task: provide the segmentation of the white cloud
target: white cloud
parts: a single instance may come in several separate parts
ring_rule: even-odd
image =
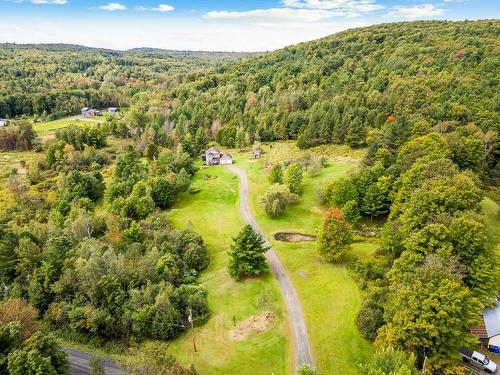
[[[273,8],[268,9],[258,9],[238,12],[236,11],[211,11],[205,14],[204,18],[211,20],[226,20],[251,21],[261,23],[290,22],[297,22],[301,23],[316,22],[339,16],[348,16],[346,12],[341,12],[318,9],[315,10],[311,9],[274,8]]]
[[[98,8],[102,10],[109,11],[116,11],[121,10],[125,10],[128,8],[124,5],[119,3],[111,2],[113,3],[109,3],[102,5],[101,4]]]
[[[173,6],[166,4],[160,4],[156,7],[151,9],[151,10],[161,12],[166,12],[173,11],[175,8]]]
[[[408,6],[394,6],[391,11],[386,14],[386,17],[397,18],[402,18],[410,20],[413,20],[421,18],[425,18],[429,17],[440,16],[444,14],[444,9],[438,8],[432,4],[420,4],[422,5]]]
[[[142,6],[139,6],[135,7],[135,10],[138,11],[148,11],[165,12],[169,12],[174,10],[175,9],[173,6],[166,4],[160,4],[156,7],[150,8]]]
[[[63,5],[69,2],[66,0],[32,0],[30,1],[34,4],[50,4]],[[16,2],[20,2],[22,1],[18,1]]]
[[[36,16],[24,17],[18,16],[0,24],[0,42],[35,43],[72,43],[104,48],[125,49],[137,47],[152,47],[182,50],[235,51],[259,51],[272,50],[293,44],[323,37],[350,28],[368,25],[361,20],[351,20],[341,19],[336,22],[324,22],[294,23],[290,22],[259,24],[248,22],[214,22],[206,20],[173,20],[168,23],[161,19],[148,19],[144,17],[137,17],[133,28],[129,27],[131,21],[115,17],[103,19],[62,19],[57,22]]]
[[[314,9],[331,10],[335,10],[351,12],[369,12],[385,8],[384,6],[376,3],[376,0],[282,0],[282,4],[287,7],[296,8]]]

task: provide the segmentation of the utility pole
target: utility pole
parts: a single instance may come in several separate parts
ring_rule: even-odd
[[[193,346],[194,352],[197,352],[196,344],[195,339],[195,335],[193,322],[192,311],[193,310],[189,309],[188,322],[190,323],[192,330],[192,334]]]

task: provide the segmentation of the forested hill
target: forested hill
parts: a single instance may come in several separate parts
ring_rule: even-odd
[[[133,94],[159,86],[166,87],[177,80],[172,78],[176,74],[188,73],[234,61],[244,55],[239,53],[218,53],[143,49],[128,51],[118,51],[63,44],[7,44],[0,44],[0,117],[26,115],[50,116],[55,117],[76,113],[83,106],[127,106]]]
[[[500,66],[500,21],[496,20],[457,22],[426,21],[384,24],[342,32],[322,39],[285,48],[256,58],[244,59],[200,76],[169,91],[168,101],[169,115],[176,123],[182,134],[188,130],[193,134],[200,125],[223,145],[233,146],[251,142],[256,138],[261,140],[298,139],[302,147],[328,142],[348,143],[353,146],[364,146],[369,128],[381,128],[386,121],[421,122],[423,126],[439,126],[449,127],[473,122],[483,129],[498,129],[500,122],[500,95],[498,73]]]

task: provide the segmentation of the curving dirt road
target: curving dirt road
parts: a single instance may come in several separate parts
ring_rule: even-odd
[[[270,248],[265,255],[272,271],[278,282],[287,307],[290,322],[292,329],[295,351],[295,366],[298,367],[303,364],[307,364],[314,367],[314,361],[311,351],[305,321],[300,303],[297,294],[289,277],[285,269],[276,253],[270,246],[269,242],[265,240],[267,246]],[[232,165],[227,167],[239,176],[240,180],[240,209],[245,220],[259,233],[265,238],[264,234],[251,214],[248,202],[248,180],[245,171]]]

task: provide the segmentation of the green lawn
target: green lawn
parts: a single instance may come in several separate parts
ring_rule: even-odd
[[[493,243],[500,244],[500,206],[494,201],[486,196],[482,203],[482,207],[484,212],[486,216],[487,222],[490,228],[491,234],[494,240]]]
[[[35,123],[33,127],[43,141],[47,140],[53,137],[56,130],[68,127],[72,125],[79,126],[94,125],[100,122],[104,122],[105,118],[104,116],[96,116],[91,118],[87,120],[83,120],[78,117],[80,116],[72,116],[52,121],[39,123]]]
[[[193,185],[201,188],[201,192],[193,195],[186,193],[179,201],[169,215],[172,224],[179,228],[191,227],[203,236],[211,253],[211,263],[208,269],[202,273],[200,281],[209,291],[209,301],[212,317],[206,325],[195,329],[198,352],[194,353],[192,347],[192,337],[190,332],[170,344],[171,353],[186,365],[193,362],[201,375],[218,374],[290,374],[292,361],[289,348],[292,346],[288,339],[288,328],[286,322],[286,315],[277,285],[271,276],[259,279],[252,279],[241,282],[235,282],[227,275],[228,251],[232,239],[243,225],[237,205],[238,197],[238,182],[227,169],[219,167],[201,168],[194,179]],[[273,311],[277,317],[275,325],[267,331],[240,341],[234,341],[229,335],[234,326],[234,322],[238,323],[252,316],[267,311]],[[207,180],[202,177],[207,173],[217,178]]]
[[[361,304],[361,295],[356,283],[348,274],[345,265],[331,265],[317,255],[314,242],[286,243],[275,241],[271,235],[279,231],[294,231],[314,235],[320,223],[325,209],[319,202],[319,191],[324,184],[347,173],[358,165],[354,160],[346,159],[332,162],[315,177],[311,177],[306,171],[304,181],[304,193],[299,204],[290,208],[286,214],[277,219],[270,219],[259,206],[258,201],[269,185],[267,181],[268,168],[263,167],[271,160],[282,159],[273,155],[275,149],[279,149],[280,154],[288,154],[281,147],[266,148],[267,155],[260,161],[249,160],[248,153],[235,153],[237,165],[247,171],[249,179],[252,210],[258,223],[262,227],[289,273],[298,292],[305,315],[314,356],[320,374],[358,374],[357,364],[368,360],[373,350],[372,345],[362,338],[355,325],[354,321]],[[379,244],[375,241],[355,243],[353,247],[353,254],[360,256],[372,253]]]

